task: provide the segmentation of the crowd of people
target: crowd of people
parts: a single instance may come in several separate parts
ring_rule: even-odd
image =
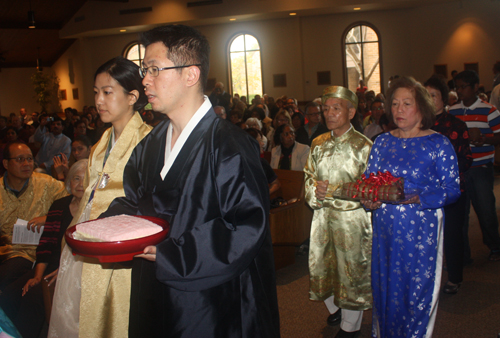
[[[393,77],[386,94],[370,91],[363,79],[355,92],[341,86],[331,86],[301,109],[295,98],[254,95],[247,104],[247,97],[227,93],[223,83],[217,83],[209,96],[204,96],[210,47],[205,37],[188,26],[174,25],[154,28],[140,36],[146,50],[142,67],[118,56],[98,67],[94,77],[95,106],[85,107],[82,113],[67,107],[62,114],[27,113],[25,108],[7,118],[0,116],[3,174],[0,184],[0,316],[4,312],[23,337],[39,337],[45,319],[42,286],[56,284],[48,332],[49,337],[171,337],[279,337],[279,318],[269,222],[270,196],[282,186],[273,169],[304,171],[305,199],[314,212],[309,245],[310,299],[324,302],[329,312],[328,325],[340,325],[339,338],[359,336],[363,312],[373,307],[373,337],[431,337],[434,326],[444,253],[449,278],[442,292],[457,294],[463,280],[463,265],[471,263],[467,223],[471,202],[478,216],[490,261],[500,261],[500,241],[493,189],[494,146],[500,143],[500,112],[481,98],[477,73],[468,70],[454,74],[450,83],[435,75],[422,84],[410,77]],[[64,240],[65,231],[79,222],[122,214],[155,216],[170,221],[169,237],[156,246],[148,246],[130,263],[101,263],[96,259],[73,254]],[[403,178],[409,197],[400,203],[342,198],[335,193],[341,185],[380,172]],[[13,227],[24,219],[28,230],[42,234],[38,245],[13,243]],[[32,325],[22,325],[29,316]]]
[[[359,332],[363,310],[373,307],[373,337],[431,336],[434,324],[442,269],[445,263],[448,277],[442,292],[449,294],[457,294],[463,281],[463,266],[472,262],[468,240],[468,222],[471,202],[479,218],[484,242],[490,250],[489,261],[499,261],[498,227],[493,190],[493,156],[499,130],[500,114],[492,104],[496,97],[490,92],[486,94],[475,71],[453,72],[453,79],[447,83],[441,75],[431,76],[423,85],[408,77],[393,77],[386,95],[368,90],[363,80],[355,92],[339,86],[327,88],[321,97],[306,104],[303,111],[298,108],[296,100],[284,96],[275,101],[272,97],[255,95],[251,105],[240,111],[241,101],[236,94],[229,103],[232,108],[215,107],[224,111],[223,120],[228,115],[233,123],[242,129],[258,131],[262,152],[267,152],[272,169],[305,170],[306,199],[315,212],[312,224],[309,255],[310,269],[310,299],[324,301],[330,313],[326,323],[342,326],[337,337],[355,337]],[[361,176],[385,171],[405,179],[405,190],[419,193],[402,205],[369,201],[353,202],[336,197],[331,193],[343,183],[357,181]]]

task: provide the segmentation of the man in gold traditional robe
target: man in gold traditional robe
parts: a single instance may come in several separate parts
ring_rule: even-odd
[[[328,318],[328,325],[340,325],[340,330],[336,338],[357,337],[360,332],[363,310],[371,308],[372,301],[370,281],[371,250],[372,234],[370,216],[358,201],[343,200],[333,196],[333,192],[344,183],[357,181],[366,169],[372,142],[354,129],[350,122],[356,111],[358,101],[356,95],[351,91],[341,86],[333,86],[325,89],[322,98],[323,110],[329,132],[321,135],[313,140],[308,160],[305,167],[306,202],[313,208],[314,213],[311,230],[309,258],[310,280],[310,299],[324,301],[331,314]]]
[[[67,195],[63,182],[58,181],[47,175],[33,172],[34,164],[34,159],[30,148],[23,143],[13,143],[6,146],[2,163],[7,171],[0,181],[0,295],[2,289],[31,269],[36,258],[36,245],[16,244],[12,243],[14,224],[20,219],[33,223],[37,223],[36,217],[45,216],[54,201]],[[44,224],[44,219],[38,220]]]

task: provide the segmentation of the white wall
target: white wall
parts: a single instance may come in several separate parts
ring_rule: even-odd
[[[20,108],[26,108],[27,112],[31,113],[35,111],[40,112],[40,107],[36,101],[34,89],[31,79],[31,75],[36,71],[36,67],[31,68],[12,68],[2,69],[0,72],[0,113],[4,116],[9,116],[10,113],[14,113],[19,114]],[[44,72],[50,72],[50,68],[45,67]]]
[[[428,9],[416,9],[410,12],[409,22],[413,26],[410,37],[410,41],[417,41],[417,43],[412,43],[408,46],[411,52],[411,69],[416,77],[424,79],[432,74],[434,64],[447,64],[449,74],[454,69],[460,71],[464,70],[464,63],[479,62],[479,76],[481,81],[485,86],[486,90],[491,90],[493,79],[492,67],[495,62],[500,61],[500,34],[499,23],[500,1],[464,1],[456,2],[446,5],[435,5]]]
[[[300,40],[296,38],[300,33],[298,20],[290,19],[282,19],[279,20],[229,24],[197,27],[208,39],[211,45],[211,64],[209,78],[214,78],[225,83],[227,88],[229,75],[228,66],[229,62],[227,53],[229,41],[237,34],[246,33],[251,34],[257,38],[260,44],[262,56],[263,84],[263,90],[271,96],[280,96],[285,94],[297,97],[303,97],[302,59],[301,55]],[[273,88],[273,74],[281,74],[286,72],[287,78],[287,88]]]
[[[317,71],[330,71],[332,85],[344,85],[342,39],[347,28],[354,23],[361,22],[368,23],[375,27],[379,34],[379,41],[382,64],[382,84],[386,83],[391,74],[411,74],[408,60],[410,56],[409,50],[402,47],[408,44],[405,32],[400,28],[405,25],[408,10],[392,10],[392,11],[356,13],[357,14],[333,15],[318,17],[304,18],[303,22],[305,78],[305,94],[303,98],[307,100],[320,96],[325,86],[317,86]]]
[[[248,22],[238,22],[215,25],[199,26],[200,31],[207,36],[211,45],[211,66],[209,78],[215,78],[228,86],[228,65],[227,52],[229,39],[239,33],[250,33],[259,40],[262,49],[264,92],[274,97],[286,94],[302,101],[310,100],[321,94],[324,86],[316,86],[316,75],[317,71],[331,71],[332,84],[343,84],[342,46],[341,41],[345,29],[354,22],[366,21],[374,25],[380,34],[383,81],[385,85],[390,75],[411,75],[424,82],[432,73],[434,64],[448,64],[448,72],[454,69],[462,71],[466,62],[479,62],[479,76],[487,90],[491,89],[493,75],[491,71],[492,65],[500,59],[500,32],[498,25],[499,1],[477,0],[445,3],[410,9],[363,12]],[[101,37],[82,38],[66,51],[52,68],[61,80],[61,89],[67,87],[69,99],[73,87],[79,88],[80,100],[62,102],[63,107],[71,106],[81,110],[84,105],[93,105],[93,74],[100,65],[113,57],[121,54],[128,43],[137,39],[136,33]],[[0,73],[0,107],[3,115],[19,110],[22,102],[30,112],[37,108],[29,78],[34,69],[3,69]],[[273,88],[273,74],[287,74],[287,88]],[[68,63],[72,59],[75,83],[70,83]]]
[[[68,107],[76,108],[81,111],[88,96],[83,77],[86,72],[83,63],[85,58],[81,57],[82,55],[81,41],[77,40],[51,68],[58,76],[60,80],[60,90],[66,90],[67,96],[67,100],[60,101],[63,110]],[[78,98],[76,101],[73,97],[73,89],[78,89]]]

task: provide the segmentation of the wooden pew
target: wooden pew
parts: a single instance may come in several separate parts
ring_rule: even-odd
[[[281,188],[271,196],[271,199],[280,196],[287,200],[296,198],[297,200],[290,204],[271,209],[270,214],[270,226],[275,259],[275,268],[280,269],[295,262],[295,258],[296,248],[306,240],[310,235],[310,230],[313,213],[312,209],[305,203],[304,196],[304,173],[301,171],[297,171],[274,169],[281,184]]]

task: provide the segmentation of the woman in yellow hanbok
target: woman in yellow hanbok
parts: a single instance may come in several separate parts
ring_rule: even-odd
[[[90,155],[87,173],[84,184],[85,190],[79,209],[70,226],[99,217],[116,197],[124,196],[123,183],[123,170],[134,148],[150,131],[151,127],[144,123],[138,111],[142,109],[147,103],[137,65],[121,56],[104,63],[96,72],[94,90],[96,107],[103,122],[112,124],[112,128],[107,129],[97,144],[93,147]],[[49,329],[49,337],[127,337],[129,312],[131,269],[126,264],[114,263],[100,264],[98,260],[77,255],[73,256],[70,248],[66,245],[62,252]]]

